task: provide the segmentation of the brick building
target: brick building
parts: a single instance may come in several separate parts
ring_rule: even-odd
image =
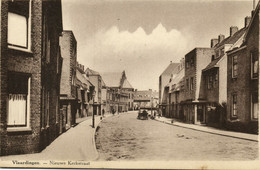
[[[91,99],[92,99],[94,88],[93,84],[90,82],[84,71],[84,66],[78,63],[77,62],[76,78],[77,96],[77,102],[76,109],[77,107],[76,118],[76,122],[80,122],[77,120],[82,120],[80,119],[88,116],[91,116],[93,112],[93,108],[90,104]]]
[[[204,101],[199,98],[199,94],[201,86],[202,80],[201,82],[202,71],[211,61],[212,55],[214,55],[214,50],[210,48],[195,48],[187,54],[185,56],[185,65],[184,88],[185,86],[184,100],[182,103],[183,110],[184,114],[184,121],[191,123],[197,124],[198,123],[205,123],[205,108]]]
[[[184,86],[184,77],[185,73],[184,70],[185,62],[184,57],[180,62],[177,68],[178,68],[178,70],[175,77],[170,79],[170,81],[168,85],[169,89],[169,96],[167,100],[168,105],[167,105],[169,112],[169,117],[174,118],[181,119],[182,121],[183,117],[183,111],[181,103],[184,99],[185,95]]]
[[[88,67],[85,71],[86,76],[90,82],[95,88],[95,94],[93,106],[93,111],[94,115],[101,115],[101,113],[102,107],[101,109],[102,103],[102,79],[101,75],[97,72],[89,68]]]
[[[206,108],[205,113],[205,124],[218,127],[222,127],[226,116],[227,91],[227,51],[231,50],[238,47],[242,44],[244,35],[247,29],[247,27],[250,21],[250,17],[245,17],[245,25],[242,29],[238,30],[238,27],[233,27],[235,26],[230,27],[230,35],[225,39],[223,35],[219,35],[218,39],[211,39],[211,48],[214,48],[215,54],[212,56],[211,61],[207,66],[207,67],[202,70],[202,81],[200,95],[200,99],[205,100],[205,104]]]
[[[156,109],[157,106],[159,102],[158,97],[159,97],[159,93],[155,91],[151,91],[153,90],[151,89],[147,90],[135,90],[134,93],[134,101],[133,106],[134,104],[134,110],[139,109],[137,108],[144,109]]]
[[[170,110],[166,109],[167,103],[167,98],[169,98],[169,87],[166,85],[168,84],[170,79],[176,76],[178,70],[177,66],[178,68],[179,63],[172,63],[172,60],[171,62],[168,66],[159,77],[159,112],[164,116],[170,117],[169,116],[169,111]]]
[[[252,13],[252,18],[250,22],[247,30],[244,37],[242,45],[238,48],[236,48],[228,52],[227,71],[227,84],[228,82],[227,91],[227,119],[226,126],[228,129],[253,133],[258,133],[259,102],[259,37],[259,2],[256,8]]]
[[[77,67],[77,42],[74,35],[72,31],[63,31],[61,36],[60,37],[60,41],[61,53],[63,58],[63,62],[61,78],[60,91],[60,106],[62,110],[63,114],[62,113],[63,121],[63,130],[70,128],[75,122],[76,115],[78,102],[77,97],[76,77]]]
[[[0,77],[1,84],[0,91],[0,155],[18,154],[39,152],[56,138],[60,132],[60,122],[59,105],[60,81],[62,61],[59,44],[59,36],[62,31],[62,13],[60,0],[47,1],[33,0],[25,0],[23,1],[0,1],[1,5],[1,26]]]
[[[115,112],[122,112],[130,110],[133,110],[133,95],[134,89],[127,79],[125,72],[124,70],[122,73],[106,73],[102,74],[102,77],[107,88],[107,103],[109,110],[107,110],[107,111],[112,113],[113,109]]]

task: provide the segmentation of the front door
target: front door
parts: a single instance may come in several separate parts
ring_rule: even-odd
[[[206,123],[204,121],[204,117],[202,105],[201,107],[200,105],[197,111],[197,122],[204,123]]]

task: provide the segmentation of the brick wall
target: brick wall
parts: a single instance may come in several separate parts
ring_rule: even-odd
[[[59,47],[59,42],[58,38],[59,34],[59,30],[53,25],[59,25],[56,23],[59,18],[54,18],[60,16],[57,9],[53,9],[53,7],[57,7],[57,3],[61,2],[58,0],[52,2],[49,12],[51,11],[51,16],[55,16],[50,24],[52,34],[51,39],[52,44],[51,49],[51,61],[49,67],[42,68],[42,8],[43,2],[40,0],[36,0],[32,1],[31,20],[31,52],[12,49],[7,47],[7,26],[8,6],[8,2],[4,0],[2,3],[1,18],[1,74],[1,127],[0,125],[1,133],[1,155],[16,154],[39,152],[42,148],[42,144],[46,146],[57,137],[57,118],[59,113],[57,107],[56,107],[58,103],[57,96],[59,96],[59,92],[60,74],[57,68],[61,63],[56,63],[61,61],[60,55],[58,55]],[[7,128],[7,108],[6,110],[7,102],[7,72],[16,72],[29,74],[31,78],[30,93],[30,107],[29,128],[23,129],[16,128],[11,131]],[[43,84],[49,84],[50,92],[50,120],[49,129],[41,131],[41,88]],[[46,143],[41,142],[41,136],[45,136],[46,140],[44,140]],[[46,76],[47,71],[51,76],[44,79],[42,78]]]

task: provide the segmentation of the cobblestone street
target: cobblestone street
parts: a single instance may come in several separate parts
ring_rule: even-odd
[[[129,113],[124,113],[110,117],[101,122],[100,127],[97,131],[96,136],[96,144],[99,154],[99,160],[142,160],[146,161],[157,160],[204,160],[254,160],[258,158],[258,143],[253,141],[246,140],[206,133],[174,126],[151,120],[137,120],[137,112],[127,112]]]

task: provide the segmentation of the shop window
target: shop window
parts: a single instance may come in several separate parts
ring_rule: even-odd
[[[251,53],[251,75],[253,79],[257,79],[258,78],[259,68],[259,61],[258,57],[259,59],[258,52],[256,51],[252,52]]]
[[[238,67],[237,56],[233,56],[232,59],[232,78],[236,78],[238,74]]]
[[[28,75],[15,73],[10,73],[8,76],[8,110],[7,123],[8,127],[29,127],[30,107],[30,83],[31,79]]]
[[[232,116],[235,117],[237,116],[237,94],[233,94],[232,99],[233,100],[232,107]]]
[[[7,39],[9,48],[24,49],[30,50],[31,21],[31,17],[30,12],[31,8],[30,7],[31,1],[29,0],[22,0],[24,1],[18,0],[12,0],[7,4],[9,5],[8,18],[8,37]]]
[[[252,95],[251,106],[252,104],[251,109],[251,115],[253,120],[258,120],[259,110],[258,96],[258,92],[254,92]]]

